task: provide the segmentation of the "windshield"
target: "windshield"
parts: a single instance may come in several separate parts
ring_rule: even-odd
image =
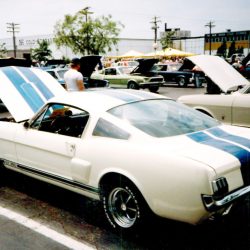
[[[58,74],[61,79],[65,78],[64,77],[65,72],[66,74],[67,69],[63,70],[58,70]]]
[[[127,66],[125,67],[120,67],[119,69],[122,75],[123,74],[129,74],[133,69],[133,67]]]
[[[150,135],[156,137],[166,137],[184,134],[193,132],[213,127],[218,125],[219,123],[215,120],[210,117],[184,105],[176,102],[172,100],[163,99],[159,99],[155,100],[149,100],[143,101],[127,104],[113,108],[107,112],[127,122],[133,126]]]

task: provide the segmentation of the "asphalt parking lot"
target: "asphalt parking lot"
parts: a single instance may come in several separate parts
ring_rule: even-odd
[[[136,232],[133,236],[115,235],[105,221],[103,213],[99,202],[94,201],[73,193],[21,175],[16,173],[8,172],[5,181],[0,188],[0,223],[1,227],[0,240],[0,250],[19,249],[93,249],[168,249],[231,250],[235,249],[244,250],[250,249],[250,202],[249,198],[234,208],[231,214],[222,218],[208,221],[201,225],[193,226],[185,224],[161,219],[157,218],[140,232]],[[175,99],[181,95],[188,94],[199,94],[205,92],[205,88],[180,88],[170,85],[160,88],[159,93]]]

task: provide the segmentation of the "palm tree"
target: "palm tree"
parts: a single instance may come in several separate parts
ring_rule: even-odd
[[[37,43],[38,43],[38,47],[32,50],[32,59],[33,59],[39,62],[46,61],[50,58],[52,57],[52,52],[49,48],[49,42],[46,40],[38,40]]]

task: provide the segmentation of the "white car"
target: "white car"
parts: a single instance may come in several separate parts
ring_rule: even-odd
[[[215,214],[223,214],[224,210],[228,212],[231,205],[250,192],[249,168],[250,164],[250,129],[223,125],[208,116],[163,96],[143,91],[129,90],[100,89],[67,93],[48,73],[35,69],[16,67],[0,68],[0,96],[13,118],[2,118],[0,122],[0,158],[3,167],[24,174],[101,201],[108,223],[117,230],[132,231],[144,223],[149,212],[162,217],[193,224],[200,223]]]
[[[197,95],[192,95],[182,96],[178,98],[178,101],[196,109],[224,123],[232,125],[250,127],[250,85],[248,80],[244,78],[241,74],[225,61],[222,58],[215,56],[202,55],[190,57],[188,59],[201,68],[205,73],[216,85],[212,84],[211,86],[215,86],[217,88],[208,88],[208,92],[212,89],[216,89],[216,93],[209,93]]]
[[[57,68],[45,69],[45,71],[51,75],[52,75],[64,88],[65,86],[64,74],[68,71],[68,68],[66,67],[62,68],[58,67]]]

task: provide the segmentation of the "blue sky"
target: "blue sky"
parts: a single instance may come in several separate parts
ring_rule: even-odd
[[[90,10],[94,12],[93,17],[111,14],[114,21],[119,21],[125,25],[120,35],[123,38],[153,38],[153,32],[151,22],[155,16],[162,22],[158,22],[159,31],[163,31],[164,27],[164,23],[167,23],[169,28],[178,28],[191,31],[192,36],[199,36],[208,33],[208,27],[204,27],[209,21],[213,21],[215,25],[212,32],[224,32],[227,28],[233,31],[244,30],[250,30],[249,18],[250,10],[250,0],[122,0],[27,0],[6,0],[1,2],[0,15],[0,39],[10,37],[11,33],[7,33],[6,23],[11,22],[20,24],[20,30],[17,36],[44,35],[53,33],[55,23],[60,20],[64,20],[64,15],[69,14],[74,14],[79,10],[89,6]]]

